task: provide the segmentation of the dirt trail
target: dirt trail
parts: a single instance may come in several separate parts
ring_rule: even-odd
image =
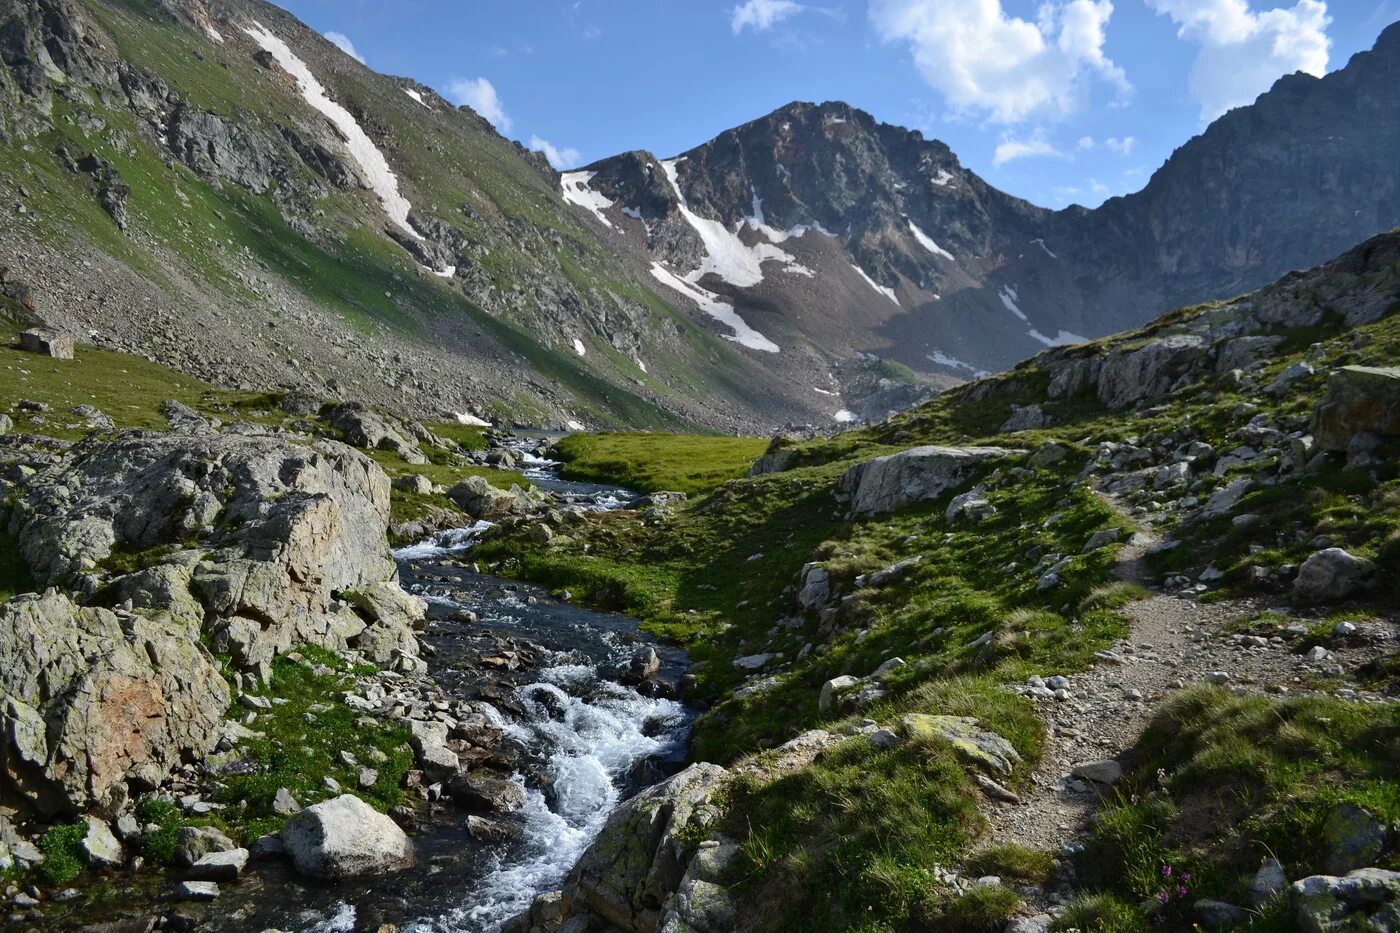
[[[1148,587],[1154,594],[1120,610],[1130,622],[1129,634],[1090,670],[1069,676],[1070,700],[1041,699],[1036,701],[1047,728],[1046,752],[1019,803],[989,802],[987,812],[990,828],[987,845],[1014,843],[1056,853],[1067,843],[1084,834],[1106,788],[1071,775],[1077,764],[1118,758],[1134,746],[1160,704],[1174,690],[1204,682],[1217,682],[1255,692],[1283,692],[1300,686],[1300,676],[1317,673],[1317,664],[1307,661],[1279,639],[1261,645],[1242,642],[1221,630],[1231,623],[1257,616],[1270,604],[1249,599],[1202,604],[1193,597],[1160,592],[1145,565],[1146,555],[1159,537],[1149,528],[1140,530],[1119,553],[1116,577]],[[1324,664],[1341,664],[1350,671],[1372,653],[1364,649],[1340,652]],[[1122,515],[1119,503],[1106,499]]]

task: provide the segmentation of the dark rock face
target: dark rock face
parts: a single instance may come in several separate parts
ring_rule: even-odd
[[[867,349],[924,371],[944,371],[967,379],[975,370],[1003,367],[1051,343],[1068,343],[1140,324],[1175,306],[1237,294],[1272,281],[1290,269],[1313,266],[1400,221],[1400,100],[1391,90],[1400,80],[1400,23],[1383,32],[1372,51],[1356,55],[1348,66],[1321,79],[1300,74],[1284,77],[1254,104],[1226,114],[1174,153],[1143,190],[1092,209],[1045,210],[998,191],[967,170],[945,144],[876,120],[842,103],[793,103],[687,152],[671,165],[679,192],[648,153],[629,152],[592,165],[589,186],[613,202],[619,225],[635,243],[680,276],[700,267],[704,252],[679,206],[738,231],[746,242],[765,242],[759,224],[788,237],[777,241],[815,273],[815,281],[766,269],[761,285],[739,289],[708,277],[700,284],[756,308],[773,308],[802,321],[806,334],[822,346]],[[860,281],[861,272],[888,296]]]

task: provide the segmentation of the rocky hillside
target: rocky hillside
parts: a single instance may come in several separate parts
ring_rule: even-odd
[[[1294,268],[1307,268],[1400,221],[1400,197],[1393,153],[1400,138],[1400,99],[1391,91],[1400,77],[1400,25],[1393,25],[1344,68],[1321,79],[1300,74],[1284,77],[1254,104],[1229,112],[1174,153],[1142,191],[1091,209],[1048,211],[998,191],[960,164],[948,147],[839,103],[794,103],[666,161],[640,151],[612,157],[565,178],[573,198],[657,264],[651,271],[661,283],[700,302],[756,346],[810,344],[832,354],[850,347],[958,378],[1009,365],[1041,349],[1136,326],[1173,307],[1253,289]]]
[[[692,767],[625,804],[568,878],[518,929],[563,929],[537,922],[545,904],[567,922],[634,929],[1046,931],[1384,929],[1400,907],[1396,795],[1400,627],[1394,603],[1400,572],[1400,231],[1243,297],[1176,310],[1144,328],[1073,348],[1049,349],[1006,374],[971,382],[884,424],[821,439],[777,438],[745,479],[717,480],[688,503],[594,517],[541,551],[528,524],[486,540],[474,555],[497,569],[568,587],[575,596],[636,613],[686,646],[696,661],[679,686],[707,710],[694,732]],[[619,438],[593,442],[618,460]]]
[[[484,120],[410,80],[375,74],[277,7],[254,0],[114,2],[110,0],[13,0],[0,9],[0,193],[8,218],[0,233],[0,273],[7,293],[44,322],[105,347],[140,353],[220,384],[365,399],[400,411],[541,424],[738,427],[830,416],[840,406],[769,365],[768,358],[725,341],[700,312],[674,307],[563,200],[558,178],[541,158],[500,137]]]

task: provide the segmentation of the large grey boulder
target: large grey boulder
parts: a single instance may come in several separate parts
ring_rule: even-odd
[[[837,484],[838,492],[846,497],[854,514],[861,515],[889,512],[917,503],[934,499],[965,481],[974,471],[985,463],[1019,453],[1011,449],[987,447],[958,448],[924,445],[854,465],[843,474]]]
[[[829,606],[832,598],[831,578],[826,568],[816,563],[807,563],[801,570],[801,585],[797,595],[797,602],[800,607],[809,611],[818,611]]]
[[[305,446],[269,434],[158,434],[128,430],[109,440],[88,439],[30,479],[10,511],[9,528],[36,579],[90,593],[107,590],[116,602],[128,599],[145,614],[186,624],[210,637],[216,650],[230,654],[239,666],[266,674],[271,658],[298,643],[342,650],[369,625],[386,624],[383,614],[351,610],[338,595],[395,585],[397,571],[388,549],[389,481],[376,463],[345,445],[328,440]],[[410,617],[390,620],[396,646],[410,650],[398,630],[417,621]],[[126,574],[128,563],[152,565]]]
[[[1327,394],[1314,411],[1311,432],[1322,450],[1346,451],[1352,438],[1359,433],[1365,432],[1381,436],[1400,435],[1400,367],[1345,366],[1334,373],[1329,382]]]
[[[563,918],[592,915],[629,933],[654,933],[660,924],[668,897],[679,888],[687,867],[685,836],[710,823],[718,814],[711,800],[730,778],[724,767],[700,762],[631,798],[614,812],[593,844],[587,849],[568,876],[564,889]]]
[[[522,514],[528,511],[531,505],[530,498],[515,485],[508,490],[493,486],[482,476],[471,476],[453,486],[447,493],[448,497],[474,519],[493,519]]]
[[[1178,334],[1151,341],[1143,346],[1113,350],[1104,357],[1097,379],[1097,393],[1099,401],[1110,409],[1120,409],[1140,400],[1159,397],[1168,393],[1179,380],[1201,362],[1207,353],[1201,336]]]
[[[1375,573],[1377,567],[1370,561],[1353,555],[1341,548],[1331,547],[1313,553],[1300,566],[1293,585],[1293,599],[1300,603],[1317,603],[1344,599],[1367,587]]]
[[[673,897],[668,901],[659,928],[659,933],[728,933],[736,928],[737,917],[734,903],[726,888],[719,884],[725,869],[738,853],[739,845],[707,840],[691,860]]]
[[[74,338],[68,334],[44,330],[31,330],[20,333],[20,346],[23,350],[52,357],[56,359],[69,360],[74,359]]]
[[[186,758],[204,754],[216,744],[230,698],[227,686],[206,648],[181,627],[129,613],[81,607],[54,590],[18,597],[0,607],[0,800],[22,799],[46,815],[71,813],[104,803],[114,788],[123,783],[152,787]]]
[[[1400,929],[1400,873],[1374,868],[1363,868],[1341,877],[1325,875],[1310,876],[1293,883],[1289,889],[1289,898],[1299,928],[1308,933],[1390,933]]]
[[[291,817],[283,827],[281,837],[287,852],[298,872],[311,877],[332,880],[396,871],[410,866],[416,858],[412,844],[402,829],[387,816],[378,812],[354,795],[346,794],[306,808]]]
[[[1373,866],[1387,847],[1388,828],[1371,812],[1353,803],[1342,803],[1332,808],[1323,823],[1322,834],[1326,851],[1323,869],[1330,875],[1341,875],[1353,870]]]
[[[328,414],[328,419],[333,427],[341,433],[349,444],[364,449],[377,449],[393,452],[410,464],[426,464],[428,460],[414,441],[405,436],[412,433],[406,427],[402,428],[387,417],[358,402],[349,402],[335,406]]]

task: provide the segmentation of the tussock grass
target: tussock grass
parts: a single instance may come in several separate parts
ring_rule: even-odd
[[[708,492],[724,482],[744,476],[755,459],[763,453],[768,443],[763,439],[697,435],[639,433],[613,433],[609,434],[574,434],[561,439],[555,446],[564,462],[561,475],[568,479],[618,484],[638,492],[677,491],[692,494]]]

